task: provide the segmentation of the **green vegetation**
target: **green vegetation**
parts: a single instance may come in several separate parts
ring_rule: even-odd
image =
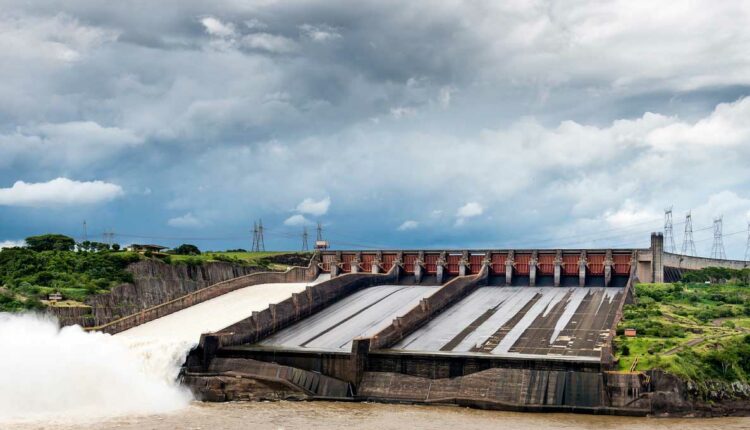
[[[697,382],[710,380],[750,382],[750,288],[748,284],[749,271],[711,268],[689,273],[682,283],[668,284],[637,284],[636,289],[637,304],[625,306],[615,343],[620,369],[629,370],[637,358],[636,370],[643,370],[659,368]],[[637,329],[637,337],[626,337],[622,334],[627,327]]]
[[[26,238],[27,248],[0,249],[0,311],[17,311],[42,308],[49,294],[60,293],[68,303],[83,302],[91,295],[108,292],[115,285],[132,281],[132,275],[125,270],[128,265],[139,260],[152,257],[171,264],[201,265],[207,262],[225,262],[271,270],[284,270],[289,265],[305,264],[309,254],[292,254],[280,252],[260,252],[250,253],[240,249],[229,252],[210,252],[202,253],[195,245],[183,244],[170,254],[155,253],[151,255],[120,251],[119,245],[110,246],[104,243],[87,241],[77,244],[71,237],[55,234],[48,234]]]
[[[232,251],[222,252],[217,252],[207,251],[198,255],[181,255],[175,254],[169,255],[168,261],[173,264],[178,264],[199,265],[208,262],[225,262],[248,266],[258,267],[270,270],[284,270],[289,265],[283,263],[275,262],[274,257],[285,255],[291,255],[287,252],[250,252],[242,251],[236,252]],[[308,258],[310,254],[290,254],[292,255],[298,255]]]
[[[46,299],[48,294],[58,292],[68,299],[82,301],[89,295],[107,291],[114,285],[132,281],[131,275],[124,270],[127,265],[140,259],[137,254],[121,252],[78,252],[54,250],[38,251],[27,248],[14,248],[0,250],[0,283],[3,287],[0,296],[0,311],[14,311],[41,307],[41,300]]]

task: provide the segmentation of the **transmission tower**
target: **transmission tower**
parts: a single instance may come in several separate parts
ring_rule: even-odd
[[[323,230],[322,225],[319,221],[317,224],[317,236],[316,241],[323,241],[323,236],[322,234]]]
[[[87,223],[85,219],[83,222],[83,238],[82,242],[84,242],[88,241],[87,232]]]
[[[264,238],[264,228],[262,222],[262,220],[258,220],[258,230],[257,247],[257,251],[265,251]]]
[[[253,240],[251,250],[251,252],[256,252],[258,249],[258,229],[257,222],[254,222],[253,231]]]
[[[664,232],[664,241],[665,251],[671,253],[676,253],[676,248],[673,234],[672,211],[672,207],[665,209]]]
[[[725,251],[723,243],[723,217],[715,218],[713,224],[714,238],[712,248],[711,257],[717,259],[726,259]]]
[[[692,220],[691,214],[689,211],[686,216],[685,227],[683,241],[682,250],[682,254],[685,255],[696,256],[696,251],[695,244],[693,239]]]
[[[308,239],[308,234],[307,227],[305,226],[303,227],[302,240],[302,246],[301,250],[303,251],[307,251],[309,250]]]
[[[748,222],[748,233],[746,249],[745,254],[745,261],[750,261],[750,222]]]

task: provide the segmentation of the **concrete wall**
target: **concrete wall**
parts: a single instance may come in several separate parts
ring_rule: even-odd
[[[128,316],[116,320],[100,326],[90,327],[86,330],[94,330],[114,334],[162,317],[194,305],[236,290],[250,286],[269,283],[296,282],[308,282],[314,280],[317,272],[317,266],[312,262],[308,268],[291,268],[285,272],[261,272],[239,277],[214,284],[196,291]]]
[[[257,342],[286,327],[316,312],[348,295],[367,287],[398,282],[399,267],[395,266],[386,274],[378,274],[356,273],[346,274],[316,285],[307,287],[305,292],[293,294],[290,298],[254,314],[250,317],[213,334],[204,334],[201,339],[201,346],[215,343],[217,348]]]
[[[746,261],[732,260],[724,260],[700,257],[686,256],[677,254],[665,253],[663,255],[663,265],[666,267],[676,268],[686,270],[698,270],[710,267],[719,267],[737,269],[742,269],[750,267],[750,262]]]
[[[480,285],[486,282],[488,275],[488,269],[485,265],[478,275],[470,276],[464,276],[453,279],[440,288],[437,292],[421,300],[420,304],[404,315],[395,319],[392,324],[372,337],[370,348],[374,350],[387,348],[393,345],[427,322],[436,315],[472,292]]]

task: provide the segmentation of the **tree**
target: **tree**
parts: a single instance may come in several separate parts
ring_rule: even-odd
[[[112,250],[114,251],[118,251],[122,248],[121,247],[118,243],[114,243],[113,245],[112,243]]]
[[[201,252],[197,246],[190,244],[183,244],[178,247],[174,249],[174,253],[180,255],[199,255],[202,253]]]
[[[71,251],[74,249],[75,243],[74,239],[64,235],[58,234],[44,234],[46,235],[33,236],[26,238],[27,247],[35,251]]]

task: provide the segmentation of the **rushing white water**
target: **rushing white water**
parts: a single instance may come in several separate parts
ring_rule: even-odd
[[[162,413],[178,410],[188,405],[192,397],[187,389],[180,387],[176,379],[187,354],[198,342],[201,333],[218,330],[241,320],[273,303],[279,302],[310,285],[327,280],[325,275],[310,283],[264,284],[243,288],[139,326],[114,336],[97,332],[85,332],[78,325],[59,329],[57,321],[49,317],[32,314],[0,314],[0,427],[9,422],[62,420],[79,422],[117,416]]]
[[[83,331],[78,325],[59,329],[57,321],[48,317],[32,314],[0,314],[0,425],[15,422],[49,420],[68,420],[83,421],[106,417],[170,412],[187,406],[191,398],[190,392],[176,384],[176,378],[181,364],[192,343],[180,342],[139,342],[133,339],[119,339],[107,334]]]

